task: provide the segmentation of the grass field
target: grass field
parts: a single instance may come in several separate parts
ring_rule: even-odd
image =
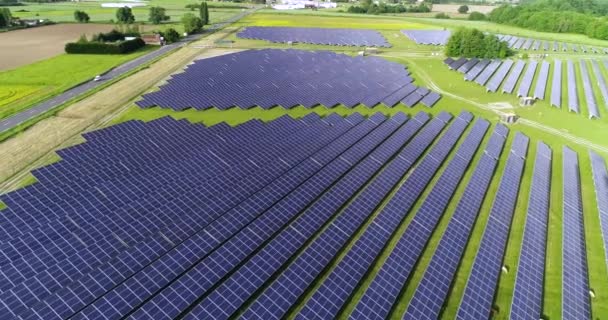
[[[458,308],[488,217],[506,162],[515,131],[520,131],[531,138],[527,159],[504,259],[509,272],[501,274],[494,306],[499,311],[493,319],[508,319],[527,209],[537,142],[543,141],[553,149],[553,173],[547,247],[543,316],[552,320],[561,318],[562,238],[562,146],[567,145],[578,152],[580,161],[590,286],[597,296],[592,301],[593,319],[608,319],[608,281],[603,246],[587,148],[568,141],[563,138],[523,124],[511,125],[511,132],[492,182],[473,230],[443,312],[442,319],[453,319]],[[223,111],[215,109],[175,111],[168,109],[153,108],[142,110],[132,104],[109,124],[113,124],[135,119],[147,121],[166,116],[212,125],[223,122],[235,125],[254,119],[271,120],[286,114],[297,118],[313,112],[323,115],[334,113],[345,115],[357,112],[368,116],[379,111],[388,116],[401,111],[411,115],[423,110],[434,115],[446,110],[456,116],[461,110],[467,110],[496,124],[499,120],[495,113],[477,106],[498,102],[517,104],[517,98],[513,95],[486,93],[484,88],[474,83],[463,82],[461,74],[449,70],[442,64],[442,58],[429,56],[433,48],[418,46],[398,34],[392,38],[400,28],[436,28],[457,26],[462,22],[411,18],[354,16],[337,13],[323,13],[303,19],[303,13],[287,14],[273,14],[265,12],[240,21],[238,27],[254,25],[341,27],[352,24],[354,28],[379,29],[396,46],[381,53],[384,57],[406,65],[419,85],[436,86],[465,100],[445,95],[434,108],[429,109],[419,105],[410,109],[400,105],[394,108],[380,106],[369,108],[361,106],[351,109],[342,106],[331,109],[317,107],[312,109],[298,108],[287,110],[280,108],[265,110],[258,108],[243,110],[235,108]],[[540,101],[531,108],[516,108],[515,112],[525,118],[558,128],[603,146],[607,145],[605,136],[608,131],[608,117],[595,121],[587,120],[584,107],[581,115],[573,115],[562,109],[551,108],[546,101]],[[466,185],[472,182],[471,175],[482,150],[478,152],[429,242],[391,315],[391,319],[400,319],[421,277],[433,254]],[[346,318],[394,246],[398,238],[430,191],[428,187],[416,203],[411,215],[402,222],[396,234],[361,283],[339,318]],[[231,35],[236,47],[287,47],[260,41],[240,40]],[[537,35],[538,38],[574,41],[571,35]],[[294,48],[331,50],[333,47],[298,45]],[[479,27],[485,30],[504,27],[480,22]],[[331,266],[317,278],[316,288],[332,268]],[[516,34],[525,31],[515,28],[499,32]],[[360,231],[346,244],[348,249],[360,235]],[[333,266],[339,262],[345,250],[333,262]],[[304,301],[312,295],[310,289],[305,295]],[[447,160],[440,169],[439,174],[447,167]],[[359,49],[345,49],[349,54]],[[579,98],[583,97],[582,88],[579,88]],[[437,181],[437,174],[430,185]],[[605,77],[608,71],[602,67]],[[488,141],[489,133],[482,146]]]
[[[58,94],[76,85],[107,71],[112,68],[156,49],[156,46],[149,46],[130,54],[122,55],[72,55],[64,54],[12,70],[0,72],[0,119],[8,117],[29,107],[36,103]]]

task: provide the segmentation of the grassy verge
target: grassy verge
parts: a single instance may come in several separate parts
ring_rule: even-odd
[[[49,59],[11,70],[0,72],[0,119],[9,117],[53,96],[57,95],[73,87],[126,62],[156,50],[158,46],[148,46],[133,53],[124,55],[95,55],[63,54]]]
[[[22,132],[39,121],[52,116],[56,114],[68,106],[74,103],[84,99],[96,93],[121,80],[148,67],[155,62],[175,51],[171,51],[166,54],[160,56],[118,77],[106,82],[101,85],[78,96],[54,108],[48,112],[44,113],[0,134],[0,142],[1,142]]]

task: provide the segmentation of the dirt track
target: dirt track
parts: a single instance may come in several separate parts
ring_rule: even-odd
[[[64,52],[65,43],[76,40],[83,34],[91,35],[92,34],[111,30],[115,26],[107,24],[59,24],[53,25],[26,29],[0,33],[0,71],[10,69],[48,58]]]

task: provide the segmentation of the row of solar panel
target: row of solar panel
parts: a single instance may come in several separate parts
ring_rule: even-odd
[[[254,120],[233,128],[223,125],[208,127],[164,118],[147,123],[132,121],[85,135],[88,142],[62,151],[63,160],[33,173],[40,182],[0,197],[7,205],[0,234],[0,313],[25,319],[94,318],[206,318],[223,319],[239,314],[245,318],[278,319],[286,315],[322,274],[324,281],[313,291],[295,317],[301,319],[325,319],[337,317],[408,214],[415,214],[350,315],[354,319],[386,318],[402,290],[486,134],[490,123],[464,112],[454,119],[444,111],[432,120],[423,112],[410,119],[401,112],[389,119],[379,114],[366,119],[357,114],[344,118],[334,115],[323,119],[313,114],[297,120],[285,116],[266,124]],[[508,135],[507,127],[496,125],[443,236],[405,314],[405,319],[436,319],[443,305]],[[528,147],[528,138],[518,132],[513,141],[504,172],[458,313],[459,318],[488,318],[493,300]],[[583,291],[586,274],[571,274],[585,265],[583,224],[580,203],[580,182],[575,152],[564,149],[565,233],[564,254],[583,254],[565,266],[564,304],[576,305],[588,291]],[[528,251],[544,255],[545,240],[530,236],[546,232],[546,226],[532,218],[546,219],[552,150],[540,143],[537,156],[520,265],[530,265]],[[519,285],[542,287],[540,256],[534,268],[519,267],[512,315],[539,319],[541,290],[518,295]],[[602,158],[595,156],[593,166],[598,194],[606,190],[606,170]],[[337,264],[323,274],[359,230],[361,234]],[[424,191],[432,187],[417,212],[411,212]],[[575,307],[573,317],[584,318],[586,310]],[[446,167],[431,187],[430,183],[447,159]],[[607,207],[605,195],[597,205]],[[564,317],[572,312],[564,306]],[[582,245],[583,251],[569,247]]]
[[[526,65],[525,61],[519,60],[515,63],[511,60],[467,59],[463,58],[457,59],[448,58],[443,61],[451,69],[465,74],[464,79],[468,81],[474,81],[481,85],[485,85],[488,92],[496,92],[502,84],[502,93],[512,93],[519,82],[519,87],[517,93],[518,97],[529,97],[536,74],[536,84],[531,98],[545,100],[545,93],[548,89],[548,80],[551,63],[543,60],[538,72],[538,61],[532,60]],[[587,68],[586,60],[580,60],[579,65],[583,83],[582,82],[588,114],[591,119],[600,117],[599,109],[595,98],[594,87]],[[574,62],[567,60],[567,100],[569,112],[581,113],[579,101]],[[561,107],[562,95],[562,65],[560,60],[555,60],[552,80],[550,102],[552,106]],[[591,64],[593,69],[596,85],[602,95],[605,106],[608,110],[608,88],[597,61],[592,60]]]
[[[340,104],[350,108],[362,104],[368,107],[373,107],[381,103],[391,107],[401,103],[408,107],[421,103],[430,108],[441,98],[439,94],[412,84],[413,80],[403,65],[375,57],[356,57],[325,51],[311,51],[266,49],[264,50],[250,50],[196,61],[183,72],[175,75],[160,87],[160,91],[145,94],[136,104],[143,108],[155,106],[183,110],[187,108],[206,109],[210,108],[227,109],[235,106],[246,109],[256,106],[266,109],[279,106],[289,109],[300,105],[309,108],[320,105],[330,108]]]
[[[347,46],[389,47],[392,47],[380,32],[374,30],[358,29],[322,28],[281,27],[267,27],[249,26],[238,33],[236,37],[249,39],[262,40],[279,43],[302,43],[322,45]]]
[[[569,51],[580,53],[592,53],[599,54],[601,53],[608,54],[608,48],[597,48],[597,47],[574,44],[563,43],[563,42],[541,40],[529,38],[525,38],[508,35],[498,35],[499,39],[506,42],[510,48],[517,50],[551,51],[555,52],[560,51]]]

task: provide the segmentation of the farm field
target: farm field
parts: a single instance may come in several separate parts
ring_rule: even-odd
[[[476,258],[484,243],[500,246],[498,276],[492,300],[490,319],[509,319],[532,199],[544,195],[534,184],[541,141],[551,149],[547,222],[539,227],[547,230],[547,240],[542,242],[545,259],[541,318],[551,320],[565,318],[563,275],[567,263],[586,263],[590,292],[576,292],[590,302],[591,319],[608,319],[608,274],[602,230],[603,218],[595,193],[598,186],[592,175],[590,148],[608,160],[608,116],[593,120],[587,119],[580,70],[576,68],[581,115],[550,107],[547,98],[523,109],[514,94],[490,93],[474,82],[464,82],[462,74],[448,69],[437,47],[418,45],[401,34],[400,29],[454,28],[462,22],[414,18],[377,17],[324,12],[317,15],[264,11],[245,18],[212,39],[234,40],[229,48],[213,49],[207,53],[225,54],[234,49],[286,48],[308,50],[329,50],[354,55],[362,48],[296,44],[292,46],[236,37],[237,32],[247,26],[345,27],[377,29],[394,45],[376,55],[408,68],[416,86],[424,86],[443,96],[431,109],[418,104],[411,108],[402,105],[316,107],[182,110],[137,107],[135,103],[145,93],[156,92],[171,72],[180,73],[181,63],[170,69],[161,63],[156,73],[137,74],[122,85],[138,97],[121,96],[121,110],[104,118],[103,130],[85,134],[83,139],[66,136],[60,152],[40,165],[51,165],[34,173],[41,181],[24,196],[10,196],[15,224],[27,213],[29,199],[48,196],[54,207],[32,206],[31,211],[52,214],[77,202],[83,213],[67,211],[76,220],[51,217],[54,227],[75,227],[87,237],[69,237],[68,243],[79,248],[106,243],[110,253],[102,258],[106,267],[142,248],[155,248],[140,255],[135,275],[116,275],[120,284],[70,302],[70,317],[89,312],[94,315],[125,288],[137,293],[141,279],[158,278],[127,308],[107,309],[115,317],[161,314],[172,317],[220,315],[227,318],[243,315],[269,318],[268,309],[282,318],[312,317],[346,319],[361,314],[375,292],[390,300],[380,318],[401,319],[424,283],[429,266],[459,250],[462,255],[447,265],[454,267],[454,277],[445,290],[445,301],[437,311],[441,320],[455,319],[466,293],[468,280],[475,278]],[[580,179],[580,225],[584,226],[581,237],[585,259],[568,260],[564,241],[576,238],[565,213],[578,204],[564,201],[578,193],[567,192],[579,186],[563,168],[568,153],[562,148],[569,147],[578,155]],[[61,118],[78,119],[96,104],[105,109],[113,93],[108,90],[74,110],[66,109]],[[63,296],[42,293],[44,303],[29,304],[22,315],[56,308]],[[451,246],[449,230],[461,230],[466,223],[457,217],[474,213],[463,246]],[[584,37],[526,32],[525,36],[571,42],[586,41]],[[508,125],[509,134],[503,134],[498,112],[513,112],[522,117],[518,123]],[[171,300],[188,285],[192,293],[171,309],[159,310],[157,306]],[[195,57],[203,44],[179,49],[185,62]],[[59,183],[70,185],[70,201],[51,191]],[[606,114],[593,73],[589,73],[601,114]],[[81,269],[95,277],[102,269],[91,260]],[[487,189],[467,189],[479,185],[478,170],[489,179]],[[29,84],[15,82],[15,90],[28,94]],[[505,233],[504,244],[486,235],[498,232]],[[550,95],[553,68],[549,69],[546,97]],[[530,138],[523,152],[518,132]],[[155,273],[170,264],[174,269],[160,277]],[[389,275],[407,270],[407,276],[398,280]],[[118,231],[110,236],[97,230],[106,230],[106,225]],[[479,136],[479,125],[488,120],[488,128]],[[21,185],[36,183],[31,175],[24,178]],[[479,201],[479,212],[469,207],[472,200]],[[608,67],[601,65],[600,72],[608,79]],[[478,25],[482,29],[499,28],[493,24]],[[484,172],[488,161],[497,167]],[[505,141],[501,152],[492,147]],[[579,59],[575,54],[558,57]],[[466,208],[458,206],[466,196]],[[120,213],[121,223],[111,218]],[[204,281],[192,281],[193,277],[204,277]],[[403,114],[415,119],[404,122]],[[21,79],[30,72],[12,77]],[[513,163],[522,164],[520,172]]]
[[[113,29],[114,25],[104,24],[59,24],[53,25],[12,31],[0,33],[0,42],[3,50],[0,51],[0,71],[12,69],[58,55],[64,52],[64,44],[75,41],[83,34],[90,36],[96,33],[107,32]]]
[[[155,46],[148,46],[135,52],[124,55],[83,55],[63,54],[38,62],[6,71],[0,71],[0,119],[4,118],[23,110],[36,103],[58,94],[82,82],[90,79],[116,66],[159,48]]]

